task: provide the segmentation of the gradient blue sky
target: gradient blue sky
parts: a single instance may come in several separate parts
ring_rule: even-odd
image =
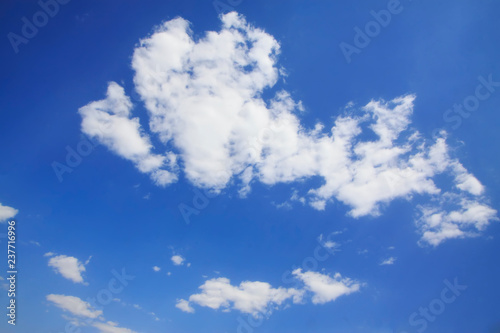
[[[245,199],[238,195],[239,186],[231,182],[186,224],[178,205],[191,205],[198,185],[178,169],[178,181],[164,187],[155,185],[147,174],[139,172],[132,163],[100,144],[60,181],[53,170],[53,161],[65,163],[68,145],[74,150],[83,139],[80,107],[105,98],[109,81],[119,83],[134,105],[133,114],[157,148],[160,140],[148,128],[148,111],[134,90],[132,57],[139,40],[152,34],[155,26],[180,16],[190,22],[194,41],[204,37],[206,31],[221,31],[221,22],[212,1],[72,1],[60,6],[58,13],[16,52],[7,38],[10,32],[21,34],[24,16],[30,20],[41,7],[34,1],[3,1],[0,5],[0,29],[2,33],[0,97],[1,123],[0,204],[17,209],[18,255],[18,319],[16,327],[7,324],[4,313],[0,325],[1,332],[63,332],[69,320],[87,321],[49,300],[48,295],[73,296],[85,301],[107,288],[115,270],[135,276],[113,301],[103,306],[101,317],[79,327],[82,332],[245,332],[238,317],[247,322],[253,319],[230,304],[228,312],[190,302],[196,312],[187,313],[176,307],[177,301],[201,292],[199,287],[211,279],[226,277],[235,287],[244,281],[262,281],[276,288],[301,288],[301,284],[284,277],[297,268],[331,277],[338,272],[360,284],[359,290],[324,304],[313,304],[310,293],[299,305],[287,300],[259,325],[250,325],[253,332],[500,332],[500,270],[498,262],[500,228],[494,218],[477,236],[444,240],[437,247],[421,242],[417,206],[427,204],[429,197],[411,193],[382,204],[379,215],[349,216],[350,206],[332,197],[323,211],[290,199],[294,189],[303,193],[324,183],[319,176],[268,185],[256,180]],[[430,141],[438,128],[446,130],[449,153],[484,185],[481,201],[497,211],[500,207],[499,154],[500,86],[467,118],[462,118],[459,126],[443,117],[446,111],[475,93],[481,77],[500,81],[500,22],[498,1],[400,1],[400,11],[348,64],[339,46],[343,42],[354,45],[355,27],[364,28],[373,18],[369,12],[385,9],[391,1],[242,1],[233,1],[233,9],[244,16],[249,24],[273,36],[282,48],[275,65],[286,70],[287,76],[263,91],[262,98],[268,102],[278,90],[284,89],[305,108],[295,114],[305,128],[312,129],[317,122],[324,123],[326,134],[351,101],[359,109],[373,100],[389,100],[409,94],[416,95],[410,127]],[[408,318],[440,297],[447,281],[456,280],[467,288],[432,321],[412,326]],[[58,256],[72,257],[85,267],[81,283],[66,277],[49,261]],[[305,264],[327,237],[336,243],[339,250],[311,268]],[[432,178],[439,185],[448,181],[446,173]],[[360,139],[371,141],[374,134],[364,130]],[[91,325],[111,321],[119,324],[99,328]],[[180,266],[172,261],[174,254],[186,259]],[[7,294],[2,288],[0,304],[7,305]],[[6,254],[0,276],[6,278]],[[0,222],[0,234],[8,227]]]

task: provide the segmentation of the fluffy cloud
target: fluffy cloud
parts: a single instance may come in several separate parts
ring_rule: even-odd
[[[85,270],[85,265],[88,261],[84,264],[74,257],[63,255],[59,255],[53,257],[49,259],[48,265],[54,268],[55,271],[60,274],[64,277],[76,283],[80,283],[85,284],[82,274]]]
[[[417,223],[423,235],[421,241],[436,246],[447,239],[471,237],[477,236],[479,231],[484,230],[491,220],[497,220],[497,211],[482,203],[462,197],[448,193],[446,193],[440,201],[450,201],[455,207],[455,209],[444,210],[441,205],[434,205],[420,206],[421,216]]]
[[[359,291],[361,284],[348,278],[344,278],[338,273],[335,274],[333,278],[327,275],[316,272],[309,271],[303,273],[301,269],[296,269],[291,273],[297,278],[303,282],[305,286],[305,290],[309,291],[313,293],[312,300],[312,304],[323,304],[328,302],[335,301],[339,296],[346,295]]]
[[[90,304],[84,301],[77,297],[63,295],[51,294],[46,296],[47,300],[53,303],[58,307],[75,315],[80,317],[84,317],[94,319],[102,315],[102,311],[100,310],[93,309]]]
[[[226,278],[215,278],[207,281],[199,287],[202,292],[198,294],[191,295],[188,301],[182,299],[178,301],[176,307],[186,312],[195,312],[189,303],[195,303],[201,306],[217,309],[221,308],[227,310],[231,308],[238,310],[244,313],[255,314],[262,313],[270,306],[276,306],[281,305],[286,299],[293,299],[294,303],[301,301],[303,292],[293,288],[272,288],[270,284],[263,282],[258,282],[244,281],[238,286],[231,285],[230,280]]]
[[[132,106],[130,99],[126,96],[122,87],[115,83],[110,83],[108,87],[107,98],[104,100],[93,102],[79,109],[79,112],[82,118],[82,131],[89,136],[97,139],[112,151],[126,159],[132,161],[141,172],[148,173],[156,184],[161,185],[166,185],[176,180],[176,176],[165,169],[170,164],[175,161],[175,156],[171,154],[161,155],[151,153],[152,146],[148,136],[142,133],[138,118],[130,118]]]
[[[153,266],[153,268],[152,268],[155,272],[159,272],[161,269],[161,268],[157,266]]]
[[[185,258],[179,255],[174,255],[171,257],[171,261],[172,261],[174,265],[180,266],[178,265],[183,265],[183,264],[185,260]]]
[[[431,204],[422,209],[417,224],[422,236],[422,244],[436,245],[447,239],[475,235],[496,217],[496,212],[485,203],[484,186],[451,155],[444,132],[434,141],[425,140],[419,132],[410,127],[416,95],[401,96],[389,101],[375,100],[358,109],[350,103],[329,129],[319,122],[312,128],[305,128],[299,119],[303,104],[294,100],[287,91],[278,91],[269,99],[264,99],[263,94],[275,86],[280,74],[277,59],[279,44],[271,35],[248,24],[242,16],[233,12],[222,16],[222,26],[219,32],[207,32],[203,38],[195,40],[186,20],[179,18],[166,22],[135,48],[132,60],[135,88],[149,113],[149,131],[160,139],[161,144],[154,148],[137,118],[131,118],[132,103],[117,83],[110,83],[106,99],[88,104],[80,109],[83,132],[96,138],[117,154],[132,161],[141,172],[148,173],[157,184],[165,185],[175,181],[180,170],[196,186],[217,191],[234,184],[238,185],[240,195],[245,196],[251,191],[251,183],[257,181],[270,185],[293,182],[318,177],[324,181],[320,187],[309,189],[303,193],[293,193],[291,200],[306,203],[322,211],[330,201],[337,200],[345,204],[351,216],[380,215],[384,205],[396,199],[427,198]],[[436,185],[435,179],[440,174],[451,179],[442,189]],[[436,199],[445,194],[455,199],[446,202]]]
[[[14,217],[18,212],[18,210],[8,206],[5,206],[0,203],[0,223],[4,222],[9,219]]]
[[[191,304],[195,304],[214,309],[222,308],[225,312],[233,309],[254,315],[267,312],[270,308],[276,308],[284,303],[285,301],[290,300],[294,303],[302,303],[310,293],[312,304],[322,304],[334,301],[339,297],[343,295],[348,295],[359,290],[361,286],[360,282],[347,278],[343,278],[338,272],[332,277],[325,274],[309,271],[303,273],[301,269],[297,269],[292,272],[294,277],[303,283],[302,289],[290,288],[272,288],[269,283],[256,281],[255,282],[247,281],[242,282],[239,286],[233,286],[227,278],[216,278],[208,280],[198,288],[203,292],[191,295],[188,300],[180,299],[175,306],[185,312],[192,313],[195,311]]]
[[[188,300],[181,299],[177,301],[176,306],[176,307],[184,312],[190,313],[194,313],[195,312],[194,308],[191,307]]]

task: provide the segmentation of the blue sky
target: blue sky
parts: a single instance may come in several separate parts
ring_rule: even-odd
[[[34,1],[4,1],[1,5],[1,111],[2,161],[0,165],[0,237],[7,232],[7,220],[17,221],[17,326],[0,321],[1,332],[378,332],[496,332],[500,331],[498,251],[499,166],[500,48],[499,4],[495,1],[338,1],[332,2],[223,0],[219,1],[61,1],[42,1],[42,5]],[[1,304],[8,305],[6,254],[0,272]],[[23,26],[39,22],[36,33]]]

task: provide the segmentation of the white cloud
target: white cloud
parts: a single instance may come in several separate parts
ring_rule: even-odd
[[[333,232],[325,239],[324,235],[322,234],[319,235],[318,240],[321,245],[326,248],[330,250],[328,251],[332,254],[335,252],[340,251],[340,247],[341,247],[339,243],[331,240],[330,237],[336,235],[343,233],[339,231],[335,231],[337,232]]]
[[[469,193],[477,196],[484,192],[484,187],[473,175],[469,174],[465,168],[459,163],[455,162],[453,166],[454,168],[456,185],[460,190],[469,192]]]
[[[118,327],[118,323],[117,323],[109,321],[104,323],[103,322],[99,322],[93,323],[92,327],[93,326],[100,330],[100,333],[136,333],[136,332],[130,329],[126,328]]]
[[[69,317],[63,314],[62,316],[76,326],[85,326],[88,324],[98,329],[100,333],[136,333],[136,332],[127,328],[118,327],[118,323],[110,321],[106,322],[103,316],[103,311],[95,309],[88,303],[79,298],[74,296],[70,296],[53,294],[49,294],[45,298],[64,311],[72,314],[78,317],[89,318],[83,322],[76,318]],[[120,300],[114,299],[116,301]]]
[[[217,191],[237,183],[241,197],[249,194],[252,182],[259,181],[267,185],[295,182],[314,177],[322,178],[323,184],[318,188],[311,188],[303,193],[293,192],[290,202],[308,203],[313,209],[324,210],[329,202],[337,199],[349,208],[348,214],[355,218],[368,215],[380,215],[383,207],[398,198],[410,200],[414,195],[434,201],[445,192],[459,196],[458,207],[451,212],[449,206],[443,204],[436,208],[445,217],[440,224],[428,228],[425,218],[418,221],[423,244],[437,245],[445,239],[470,236],[481,230],[496,216],[496,211],[485,205],[484,186],[454,158],[450,156],[445,133],[433,142],[426,140],[410,126],[416,95],[405,95],[389,101],[375,100],[358,109],[351,102],[330,129],[319,123],[312,128],[304,128],[299,117],[303,107],[285,91],[279,91],[269,100],[263,99],[263,93],[275,85],[280,75],[277,59],[280,47],[278,42],[269,34],[248,24],[241,15],[230,13],[222,17],[222,26],[220,32],[209,32],[202,38],[195,40],[185,19],[179,18],[166,22],[135,48],[132,61],[135,87],[149,113],[149,131],[162,142],[155,148],[136,117],[131,119],[132,104],[119,84],[110,82],[106,99],[88,104],[80,109],[83,132],[96,138],[118,155],[132,161],[141,172],[148,173],[157,184],[165,185],[176,181],[178,172],[182,170],[186,178],[196,186]],[[452,177],[448,188],[438,188],[434,178],[442,174]],[[375,139],[362,140],[362,134],[375,135]],[[470,210],[471,205],[484,208]]]
[[[153,266],[153,268],[152,268],[155,272],[159,272],[161,269],[161,268],[157,266]]]
[[[395,262],[397,258],[393,257],[390,257],[386,259],[381,262],[380,265],[393,265]]]
[[[85,324],[81,321],[81,319],[71,316],[64,314],[62,314],[61,317],[75,326],[81,326]]]
[[[231,285],[230,280],[222,277],[209,280],[199,287],[202,292],[198,294],[190,295],[189,301],[181,300],[177,302],[177,307],[186,312],[194,312],[189,303],[193,303],[214,309],[228,310],[232,308],[242,312],[255,315],[263,312],[270,306],[274,306],[281,305],[286,299],[293,299],[294,302],[299,302],[302,297],[302,292],[293,288],[272,288],[270,284],[263,282],[258,282],[244,281],[238,286]]]
[[[183,264],[185,260],[186,259],[179,255],[174,255],[171,257],[171,261],[172,259],[173,264],[179,266],[179,265],[183,265]]]
[[[327,275],[310,271],[302,273],[302,269],[296,269],[291,273],[305,284],[305,289],[312,292],[313,294],[312,300],[313,304],[323,304],[328,302],[335,301],[339,296],[346,295],[359,291],[361,284],[358,282],[348,278],[344,278],[338,273],[335,274],[333,278]]]
[[[325,247],[331,249],[338,247],[338,244],[332,241],[326,241],[324,244]]]
[[[239,286],[233,286],[229,279],[221,277],[208,280],[199,287],[202,293],[190,295],[189,300],[180,299],[175,306],[185,312],[193,313],[196,310],[190,305],[194,304],[215,309],[222,309],[223,313],[234,309],[244,313],[255,315],[277,308],[285,302],[290,300],[294,303],[302,303],[310,293],[312,295],[311,299],[313,304],[322,304],[334,301],[340,296],[350,294],[359,291],[361,284],[348,278],[344,278],[337,272],[333,278],[328,275],[316,272],[307,271],[303,273],[301,269],[297,269],[292,272],[294,277],[303,283],[302,289],[277,287],[273,289],[269,283],[256,281],[255,282],[247,281],[242,282]]]
[[[176,307],[184,312],[190,313],[194,313],[195,312],[194,308],[191,307],[188,300],[181,299],[177,301],[176,306]]]
[[[91,318],[94,319],[102,315],[102,311],[98,310],[92,308],[90,304],[84,301],[77,297],[70,296],[51,294],[46,296],[47,300],[53,303],[58,307],[75,315],[81,317]]]
[[[5,206],[0,203],[0,223],[7,221],[9,219],[13,218],[18,212],[18,210],[8,206]]]
[[[99,101],[93,102],[79,109],[79,112],[82,117],[82,132],[97,139],[112,151],[128,160],[132,161],[141,172],[148,173],[156,184],[161,185],[166,185],[176,180],[176,176],[168,171],[164,170],[171,162],[175,161],[175,156],[171,154],[164,156],[151,153],[152,147],[149,138],[141,129],[138,118],[130,118],[132,106],[130,99],[125,94],[123,88],[113,82],[109,84],[106,99]]]
[[[499,220],[496,216],[497,211],[486,205],[473,200],[468,199],[447,193],[443,197],[442,201],[448,201],[450,206],[454,205],[455,209],[444,210],[441,205],[443,204],[420,206],[421,216],[417,223],[417,225],[423,235],[421,241],[434,246],[438,245],[447,239],[471,237],[477,236],[479,231],[484,230],[491,220]]]
[[[82,274],[86,269],[84,264],[74,257],[63,255],[59,255],[54,257],[50,258],[48,265],[54,268],[55,271],[60,274],[64,277],[76,283],[81,283],[85,284]],[[44,254],[47,256],[49,253]]]

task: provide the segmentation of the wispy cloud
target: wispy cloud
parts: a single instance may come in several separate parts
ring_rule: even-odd
[[[63,310],[71,313],[76,316],[89,318],[93,319],[101,316],[103,312],[99,310],[94,309],[89,303],[84,301],[79,298],[74,296],[70,296],[53,294],[46,295],[47,300],[51,302],[55,305]]]
[[[396,257],[390,257],[386,259],[381,262],[380,265],[393,265],[397,259]]]
[[[107,322],[97,322],[93,323],[93,326],[98,329],[99,329],[100,333],[136,333],[136,332],[130,329],[121,327],[118,327],[118,323],[117,323],[109,321]]]
[[[78,297],[63,295],[51,294],[46,296],[46,299],[64,311],[76,316],[76,318],[68,317],[63,315],[64,318],[72,323],[76,326],[92,326],[98,329],[100,333],[136,333],[136,332],[127,328],[119,327],[118,323],[107,321],[103,316],[103,311],[93,308],[90,303],[84,301]],[[80,321],[79,318],[84,318],[84,321]]]

